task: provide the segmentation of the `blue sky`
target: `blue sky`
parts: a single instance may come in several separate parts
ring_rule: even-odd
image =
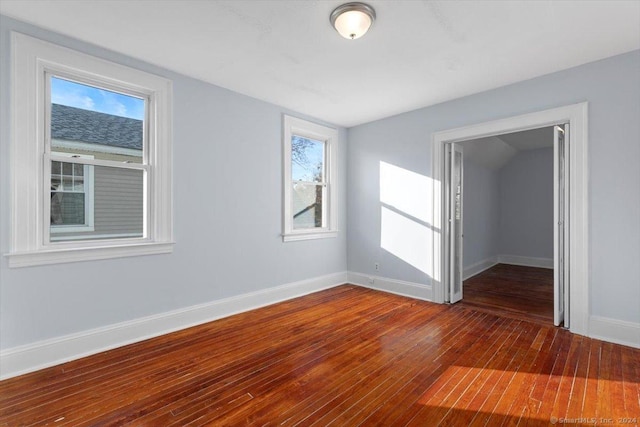
[[[324,144],[323,142],[297,136],[294,136],[292,142],[294,151],[297,142],[303,142],[302,148],[298,145],[298,151],[299,149],[307,161],[303,164],[296,162],[292,162],[292,181],[302,181],[313,182],[319,166],[322,166],[324,154]]]
[[[51,81],[51,102],[53,103],[119,116],[142,120],[144,117],[144,100],[134,97],[117,93],[103,89],[93,87],[58,78],[52,76]]]

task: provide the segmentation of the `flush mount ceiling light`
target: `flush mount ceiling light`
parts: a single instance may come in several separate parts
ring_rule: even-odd
[[[338,7],[331,13],[330,18],[331,23],[340,35],[348,39],[356,39],[362,37],[369,29],[376,17],[375,10],[370,6],[366,4],[357,2],[353,2],[344,4]]]

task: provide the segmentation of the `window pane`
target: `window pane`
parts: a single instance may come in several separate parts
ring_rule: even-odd
[[[85,228],[75,227],[71,230],[66,230],[54,223],[54,206],[52,201],[52,226],[51,241],[68,241],[125,238],[144,237],[144,171],[100,166],[86,166],[84,178],[75,178],[77,186],[85,181],[85,192],[79,193],[61,193],[65,196],[72,194],[88,203],[86,211],[88,216],[83,219]]]
[[[74,180],[73,189],[74,192],[84,192],[84,182],[83,178],[77,178],[77,176]]]
[[[143,99],[51,76],[51,141],[52,151],[91,156],[96,159],[138,163],[142,163],[145,103]]]
[[[51,192],[51,225],[85,225],[85,197],[84,193]]]
[[[302,229],[323,227],[323,214],[324,186],[311,184],[293,183],[292,193],[293,215],[293,229]]]
[[[62,179],[62,186],[60,189],[60,191],[72,191],[73,189],[73,181],[72,177],[70,177],[64,176]]]
[[[55,175],[57,174],[58,176],[61,172],[61,166],[60,162],[53,161],[52,164],[51,169],[52,167],[52,174]]]
[[[69,163],[62,163],[62,171],[63,175],[70,176],[72,176],[73,172],[73,164]]]
[[[292,169],[292,181],[320,182],[324,182],[324,168],[325,142],[293,135],[291,143]]]
[[[74,174],[76,177],[79,176],[83,176],[84,166],[81,164],[74,164]]]

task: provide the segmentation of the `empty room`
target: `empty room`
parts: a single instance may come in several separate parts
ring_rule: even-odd
[[[0,426],[97,425],[359,426],[640,425],[640,1],[391,1],[344,2],[333,0],[1,0],[0,5]]]
[[[463,287],[462,303],[478,309],[498,312],[502,315],[521,316],[530,321],[569,327],[555,312],[554,280],[558,289],[561,283],[558,279],[562,264],[559,238],[562,233],[558,220],[553,216],[560,216],[562,205],[560,198],[563,186],[560,177],[561,167],[554,168],[554,164],[559,165],[560,156],[554,163],[554,146],[560,143],[561,129],[551,126],[472,140],[458,144],[463,153],[461,194]],[[557,307],[564,306],[564,301],[558,301]],[[558,263],[554,264],[557,255]]]

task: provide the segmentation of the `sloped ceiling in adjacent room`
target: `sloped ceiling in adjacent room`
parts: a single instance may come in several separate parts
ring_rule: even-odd
[[[553,147],[553,126],[548,127],[517,132],[467,141],[461,143],[463,150],[465,160],[490,169],[497,170],[506,164],[520,151]]]

